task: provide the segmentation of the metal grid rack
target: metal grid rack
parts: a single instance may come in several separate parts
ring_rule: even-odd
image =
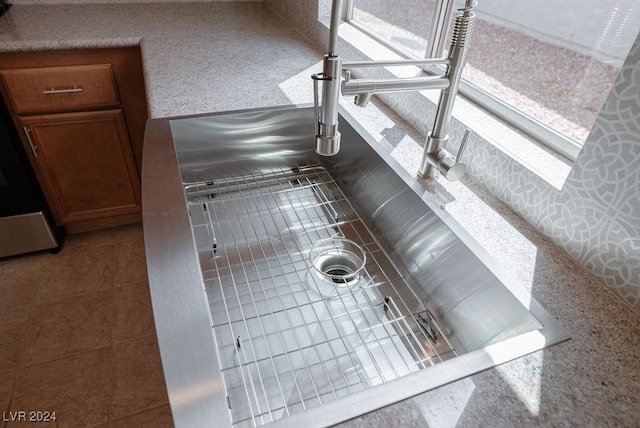
[[[424,303],[419,301],[404,278],[328,172],[321,167],[313,166],[184,185],[209,304],[233,426],[257,426],[420,370],[456,355],[453,347]],[[335,284],[315,272],[308,257],[310,248],[318,240],[337,236],[348,238],[364,248],[367,259],[365,270],[354,285]]]

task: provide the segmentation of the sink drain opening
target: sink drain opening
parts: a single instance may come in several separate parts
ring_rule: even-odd
[[[358,282],[360,274],[364,267],[366,262],[366,255],[360,246],[351,240],[345,239],[332,238],[319,241],[313,246],[310,252],[310,260],[313,267],[317,274],[322,278],[329,281],[338,287],[351,286]]]

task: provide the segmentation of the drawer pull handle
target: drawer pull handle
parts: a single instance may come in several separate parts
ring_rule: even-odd
[[[38,155],[38,148],[36,144],[35,145],[31,137],[31,135],[30,128],[26,126],[22,129],[24,129],[25,134],[33,152],[34,155],[37,159]]]
[[[46,90],[43,91],[43,94],[56,94],[71,93],[75,93],[82,92],[83,89],[75,86],[73,88],[61,89],[57,89],[53,88]]]

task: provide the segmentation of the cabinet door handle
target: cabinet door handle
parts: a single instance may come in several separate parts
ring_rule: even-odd
[[[31,137],[31,132],[28,126],[23,127],[27,139],[30,145],[34,155],[37,159],[38,155],[38,148],[36,144],[35,145]]]
[[[52,94],[74,93],[82,92],[84,90],[81,88],[79,88],[75,86],[73,88],[59,89],[52,88],[47,90],[43,90],[43,94],[47,95]]]

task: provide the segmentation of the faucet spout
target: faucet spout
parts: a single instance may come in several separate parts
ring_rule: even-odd
[[[315,150],[319,155],[326,156],[332,156],[337,154],[340,148],[340,143],[341,135],[338,129],[338,117],[339,95],[341,62],[342,63],[341,57],[328,55],[324,55],[323,66],[323,72],[312,76],[315,84],[314,89],[314,97],[316,116]],[[322,83],[322,103],[318,103],[318,92],[317,85],[320,80]]]
[[[341,135],[338,129],[338,116],[340,77],[342,66],[342,58],[336,54],[337,49],[338,29],[340,18],[340,12],[342,8],[341,0],[334,0],[332,4],[328,52],[323,59],[323,71],[312,76],[314,83],[314,109],[316,118],[315,151],[322,156],[332,156],[337,154],[340,148],[340,141]],[[322,102],[318,98],[318,83],[322,81]]]
[[[365,93],[360,93],[355,95],[354,100],[354,104],[359,107],[366,107],[368,104],[373,94],[372,92],[363,92]]]
[[[340,84],[341,74],[343,70],[342,58],[336,54],[341,7],[341,0],[333,0],[332,6],[328,52],[323,59],[323,71],[312,76],[314,83],[314,107],[316,128],[315,137],[315,152],[323,156],[332,156],[337,154],[340,148],[340,133],[338,129],[338,113],[340,89],[343,95],[355,95],[355,104],[362,107],[367,105],[374,93],[423,90],[428,89],[442,89],[433,129],[429,134],[419,170],[419,175],[430,178],[435,178],[441,173],[450,180],[457,180],[466,172],[466,166],[459,161],[462,151],[456,156],[451,155],[446,149],[448,137],[447,133],[454,101],[457,94],[463,68],[466,62],[472,25],[475,16],[473,9],[477,4],[477,0],[465,0],[465,6],[459,10],[463,14],[456,17],[450,50],[447,58],[434,58],[406,60],[361,61],[345,63],[346,77],[344,83]],[[355,68],[395,66],[396,65],[446,65],[446,73],[442,76],[382,79],[351,79],[350,69]],[[322,81],[322,97],[320,102],[319,95],[319,85]],[[454,0],[442,0],[452,4]]]

